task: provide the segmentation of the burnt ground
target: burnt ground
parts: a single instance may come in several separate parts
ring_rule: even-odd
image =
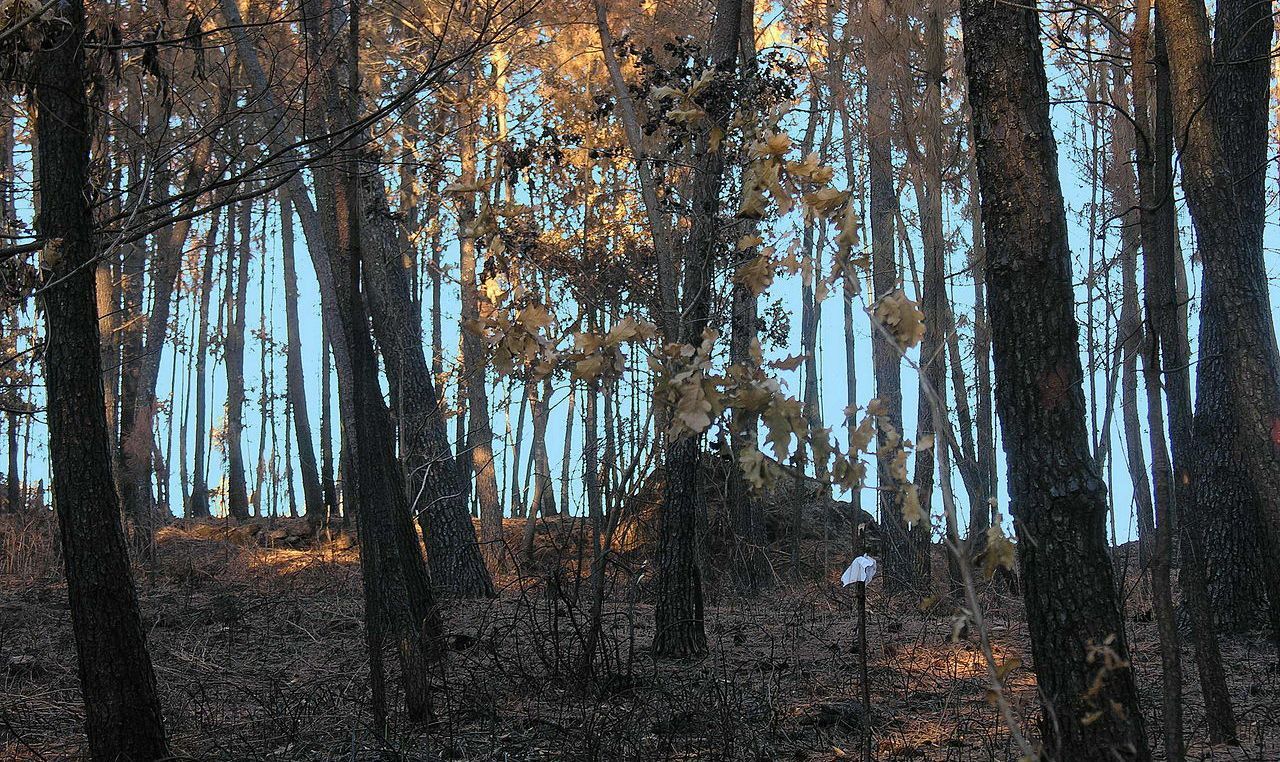
[[[707,621],[712,654],[696,662],[656,661],[647,653],[653,629],[642,560],[625,560],[613,570],[608,590],[602,654],[584,679],[581,651],[589,604],[586,585],[565,569],[502,577],[503,593],[494,601],[445,601],[449,652],[437,679],[438,721],[430,727],[413,726],[397,715],[384,738],[371,729],[362,631],[359,568],[351,538],[340,534],[320,543],[305,542],[291,529],[227,535],[208,525],[161,530],[151,564],[136,567],[143,614],[175,757],[202,760],[660,760],[806,760],[859,759],[861,731],[869,721],[877,760],[1006,760],[1019,758],[998,713],[986,699],[985,667],[974,638],[952,643],[952,617],[945,602],[925,614],[912,600],[887,600],[873,583],[868,603],[872,714],[865,718],[860,708],[853,596],[836,587],[840,560],[830,557],[825,579],[783,584],[759,601],[722,596],[711,584]],[[47,518],[8,519],[0,528],[0,759],[81,759],[84,745],[73,648],[57,549]],[[1280,678],[1266,640],[1258,633],[1222,641],[1244,742],[1240,749],[1205,748],[1199,691],[1189,648],[1185,651],[1187,732],[1194,759],[1280,760]],[[1126,588],[1130,635],[1152,742],[1160,733],[1159,665],[1156,635],[1141,585],[1132,574]],[[1019,602],[993,588],[982,591],[997,658],[1030,660]],[[1037,714],[1033,673],[1021,666],[1009,674],[1011,699],[1022,727],[1033,735]]]

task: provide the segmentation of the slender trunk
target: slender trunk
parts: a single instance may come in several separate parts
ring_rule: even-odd
[[[544,516],[554,516],[559,513],[555,498],[546,439],[552,390],[551,378],[543,378],[541,395],[531,395],[530,403],[532,408],[533,426],[532,457],[533,465],[534,493],[530,502],[531,510],[535,510]]]
[[[877,300],[897,290],[899,277],[894,244],[898,200],[894,184],[891,144],[891,114],[890,80],[893,67],[892,48],[897,24],[885,0],[869,0],[861,7],[866,61],[866,118],[869,153],[873,292]],[[892,459],[899,448],[891,445],[885,426],[877,430],[877,478],[879,514],[885,539],[885,589],[892,594],[916,590],[919,585],[918,571],[922,566],[902,513],[901,501],[891,470]],[[872,331],[873,363],[876,396],[886,408],[885,422],[901,436],[903,429],[902,399],[899,349],[883,331]]]
[[[730,570],[735,587],[745,596],[756,596],[769,582],[769,572],[762,502],[753,494],[740,467],[730,467],[730,478],[728,483],[732,536]],[[749,286],[735,281],[731,287],[729,363],[747,370],[753,369],[752,346],[758,339],[759,321],[757,296]],[[739,41],[745,79],[753,78],[757,71],[754,28],[755,0],[744,0],[741,11]],[[746,448],[756,446],[758,433],[758,415],[734,409],[730,425],[730,444],[734,458]],[[734,263],[734,270],[758,256],[756,248],[752,247],[738,253]]]
[[[432,300],[431,305],[431,358],[433,378],[443,388],[445,382],[443,371],[443,360],[442,283],[443,273],[442,266],[442,224],[438,218],[434,224],[432,244],[430,272]]]
[[[562,453],[560,481],[560,487],[561,493],[560,504],[567,515],[570,511],[571,502],[570,487],[570,478],[572,462],[572,443],[577,395],[576,380],[570,379],[567,409],[565,416],[565,435]]]
[[[860,274],[853,262],[845,260],[840,263],[841,268],[843,315],[843,343],[845,359],[846,407],[849,411],[857,410],[861,402],[858,395],[857,370],[857,341],[854,319],[855,300],[861,291]],[[865,203],[864,182],[856,170],[853,135],[855,131],[850,111],[854,98],[850,86],[833,70],[831,91],[840,93],[838,105],[841,122],[842,146],[846,175],[850,188],[856,188],[856,196],[859,206],[859,218],[864,220]],[[862,490],[860,486],[852,490],[851,500],[855,515],[862,515]],[[845,417],[847,441],[852,441],[857,424],[857,416],[851,415]]]
[[[1148,387],[1162,383],[1167,398],[1173,476],[1168,528],[1172,534],[1165,556],[1172,556],[1174,539],[1182,542],[1181,584],[1184,606],[1188,612],[1210,739],[1217,743],[1236,738],[1234,713],[1228,692],[1205,579],[1201,547],[1202,523],[1193,503],[1190,468],[1194,452],[1191,439],[1193,419],[1189,367],[1190,352],[1184,307],[1185,276],[1180,259],[1173,194],[1173,126],[1168,61],[1165,54],[1164,25],[1159,11],[1155,12],[1154,50],[1150,50],[1150,3],[1139,4],[1132,59],[1143,71],[1133,79],[1135,114],[1139,131],[1137,173],[1140,192],[1140,218],[1143,250],[1146,311],[1159,354],[1148,373],[1158,370],[1162,375],[1148,382]],[[1149,78],[1155,88],[1150,94]]]
[[[604,0],[594,0],[597,32],[600,38],[601,50],[619,108],[619,115],[638,174],[642,199],[655,252],[659,297],[660,327],[664,335],[672,339],[680,334],[680,311],[677,269],[673,261],[674,243],[668,216],[659,199],[657,184],[647,152],[645,139],[630,88],[625,79],[615,49],[615,42],[610,32]],[[719,2],[717,8],[717,21],[720,16]],[[734,13],[735,18],[741,18],[741,13]]]
[[[752,492],[740,468],[736,464],[736,456],[746,448],[756,446],[758,431],[758,416],[747,411],[734,409],[730,427],[731,448],[735,459],[728,484],[733,534],[731,565],[731,574],[738,592],[752,597],[769,583],[769,570],[762,502]],[[758,321],[758,305],[756,296],[749,286],[734,282],[731,293],[731,337],[729,359],[731,365],[750,370],[753,363],[751,352],[752,342],[757,339]],[[737,264],[751,262],[758,254],[754,247],[738,253]]]
[[[702,459],[701,433],[667,442],[665,457],[666,489],[658,510],[657,587],[653,652],[660,657],[685,657],[703,654],[708,650],[703,620],[703,594],[697,523],[700,510],[699,476]],[[709,149],[709,131],[705,130],[697,136],[696,161],[692,174],[692,220],[684,251],[682,301],[678,341],[696,347],[702,340],[710,318],[710,285],[718,249],[720,193],[725,163],[722,151]],[[710,46],[710,65],[731,74],[737,67],[743,0],[717,0]],[[729,125],[732,114],[731,104],[722,104],[711,113],[712,123]]]
[[[267,358],[271,351],[272,339],[266,328],[266,320],[268,309],[266,294],[267,275],[265,257],[258,258],[258,292],[259,322],[254,334],[257,340],[259,361],[258,390],[258,448],[254,472],[254,486],[249,496],[252,515],[259,517],[268,515],[265,509],[264,496],[267,466],[267,446],[273,419],[270,402],[273,390],[267,367]]]
[[[971,163],[973,179],[971,199],[973,248],[970,262],[974,273],[974,344],[976,395],[977,462],[985,488],[985,504],[974,505],[971,509],[969,532],[975,553],[982,551],[986,531],[992,520],[993,504],[998,491],[997,460],[995,446],[995,419],[993,407],[993,388],[991,374],[991,335],[988,321],[986,299],[987,289],[985,276],[986,262],[985,238],[982,231],[981,206],[978,199],[975,162]]]
[[[104,388],[104,407],[113,454],[119,454],[119,445],[117,433],[119,424],[118,393],[121,366],[117,304],[118,282],[116,275],[116,264],[104,257],[96,265],[95,299],[99,320],[99,330],[102,338],[100,351]]]
[[[327,520],[332,521],[339,518],[339,504],[334,474],[334,457],[332,415],[332,382],[331,341],[329,333],[328,322],[321,320],[322,339],[320,411],[320,466],[322,487]]]
[[[524,388],[518,410],[515,434],[510,447],[511,458],[510,477],[510,505],[513,518],[520,516],[526,509],[525,497],[522,493],[520,487],[520,468],[526,413],[530,398],[537,395],[531,386],[537,382],[531,378],[524,382]],[[510,405],[507,405],[508,414],[507,437],[510,438],[511,432],[509,421],[509,415]]]
[[[143,355],[144,327],[143,305],[146,252],[145,241],[123,244],[120,265],[120,296],[117,341],[120,347],[120,361],[115,371],[119,379],[119,391],[116,401],[118,420],[114,474],[123,508],[130,519],[140,519],[144,500],[129,477],[135,467],[131,461],[149,457],[149,450],[141,444],[134,445],[136,433],[150,426],[151,405],[138,405],[139,363]],[[136,164],[130,170],[131,186],[127,203],[142,203],[150,199],[145,183],[139,179],[141,167]],[[145,419],[139,422],[136,417],[141,408]]]
[[[16,512],[23,509],[22,490],[19,471],[18,426],[18,413],[11,409],[7,415],[8,428],[7,432],[8,451],[6,485],[6,510],[10,512]]]
[[[433,715],[429,666],[438,654],[441,624],[421,550],[410,515],[409,496],[394,452],[395,429],[380,390],[377,360],[370,335],[368,313],[360,287],[361,243],[361,167],[355,148],[337,147],[338,165],[318,178],[317,189],[323,188],[333,210],[330,229],[332,246],[315,247],[307,235],[324,293],[328,284],[334,309],[340,392],[343,397],[343,470],[346,495],[355,497],[365,602],[365,638],[370,663],[374,721],[381,731],[388,714],[382,651],[389,642],[397,652],[409,719],[421,722]],[[359,5],[348,6],[348,44],[321,46],[336,9],[315,0],[308,0],[303,10],[309,59],[319,78],[328,130],[349,129],[359,115]],[[233,27],[239,22],[238,11],[230,0],[222,0],[223,9]]]
[[[489,402],[486,387],[487,374],[481,338],[464,327],[462,332],[463,360],[460,375],[466,388],[467,410],[466,444],[475,478],[475,489],[479,504],[481,541],[485,557],[495,568],[504,561],[503,512],[494,461],[493,434],[489,413]],[[477,285],[477,262],[475,237],[466,232],[476,214],[473,198],[469,196],[459,199],[459,226],[463,232],[460,238],[461,317],[463,326],[479,317],[480,297]],[[462,178],[464,183],[474,181],[476,174],[476,137],[473,117],[464,114],[462,118],[469,120],[462,130]]]
[[[202,518],[210,516],[206,477],[207,469],[206,465],[207,369],[207,359],[209,351],[209,312],[219,226],[219,210],[215,210],[211,218],[209,231],[207,236],[201,277],[199,315],[196,355],[196,394],[194,432],[194,459],[192,473],[192,488],[186,511],[187,517]],[[229,216],[231,207],[227,207]]]
[[[196,329],[198,307],[193,310],[183,344],[185,359],[183,366],[181,410],[182,414],[178,434],[178,451],[180,502],[180,508],[184,515],[190,500],[188,486],[191,482],[188,453],[189,443],[188,437],[191,413],[192,375],[194,338],[190,333]],[[179,348],[175,345],[175,366]],[[187,287],[187,293],[192,294],[191,287]]]
[[[946,421],[934,422],[935,405],[930,403],[929,387],[937,395],[937,415],[946,415],[946,329],[950,323],[946,292],[946,246],[943,216],[942,157],[942,91],[946,56],[942,14],[938,1],[929,4],[925,22],[925,91],[922,117],[924,160],[917,172],[916,189],[923,247],[923,282],[920,306],[925,315],[934,317],[925,321],[926,330],[921,344],[916,439],[917,445],[933,438]],[[930,521],[926,520],[912,527],[913,560],[917,564],[913,574],[919,591],[927,592],[931,585]],[[914,476],[920,502],[926,516],[930,515],[933,498],[936,452],[927,450],[916,454]],[[962,387],[955,390],[956,397],[966,394]]]
[[[162,714],[132,578],[111,467],[110,440],[106,423],[94,279],[94,220],[90,205],[94,192],[89,178],[90,110],[86,95],[85,20],[82,0],[68,0],[60,6],[59,19],[41,27],[46,37],[33,59],[35,127],[37,141],[38,233],[49,243],[41,255],[46,285],[40,297],[46,322],[45,367],[50,460],[71,615],[90,756],[95,762],[160,760],[168,757]]]
[[[1011,507],[1018,535],[1017,554],[1025,585],[1025,602],[1037,681],[1045,718],[1042,729],[1047,755],[1066,760],[1150,759],[1106,543],[1107,493],[1090,453],[1077,325],[1073,315],[1072,275],[1064,203],[1058,177],[1057,148],[1049,117],[1049,101],[1036,6],[991,4],[982,0],[962,0],[961,12],[987,252],[986,281],[991,291],[991,319],[999,411],[1009,469]]]
[[[1161,377],[1161,362],[1169,357],[1161,347],[1169,328],[1162,313],[1175,284],[1159,282],[1161,271],[1173,255],[1174,221],[1171,200],[1156,188],[1155,134],[1150,117],[1151,0],[1139,0],[1136,10],[1137,18],[1131,38],[1133,122],[1130,126],[1117,119],[1118,166],[1123,168],[1122,191],[1117,200],[1126,236],[1138,235],[1144,255],[1144,293],[1147,331],[1141,345],[1152,463],[1153,494],[1150,518],[1139,523],[1148,527],[1148,537],[1141,538],[1150,555],[1144,564],[1149,572],[1153,595],[1153,607],[1158,626],[1163,681],[1164,743],[1166,757],[1173,762],[1184,759],[1183,736],[1182,666],[1172,593],[1171,570],[1174,539],[1178,536],[1176,501],[1182,489],[1176,485],[1166,432],[1162,393],[1168,390],[1172,418],[1173,392]],[[1133,244],[1126,241],[1124,272],[1126,282],[1124,310],[1133,315],[1137,310],[1136,297],[1129,294],[1136,289],[1136,262],[1131,262]],[[1131,462],[1143,453],[1140,430],[1127,413],[1125,423]],[[1215,678],[1210,674],[1204,681],[1206,698],[1213,699]],[[1159,171],[1162,183],[1171,179],[1171,167],[1163,161]],[[1116,82],[1116,102],[1124,104],[1123,81]],[[1135,315],[1130,326],[1122,327],[1122,331],[1142,328]],[[1130,151],[1136,156],[1135,171],[1127,168]],[[1156,97],[1158,102],[1167,102],[1167,90]],[[1133,382],[1126,380],[1126,398]],[[1117,67],[1115,77],[1119,81],[1123,72]],[[1133,372],[1126,363],[1126,377]],[[1200,616],[1202,626],[1209,617]],[[1193,637],[1199,644],[1202,634]],[[1216,659],[1216,641],[1212,649]]]
[[[598,378],[592,378],[587,383],[584,392],[584,423],[583,436],[584,474],[584,488],[589,517],[591,521],[597,549],[604,517],[599,470],[600,461],[599,446],[599,411],[600,383]]]
[[[245,397],[244,361],[248,274],[251,249],[250,203],[242,202],[228,212],[229,217],[237,223],[237,241],[228,241],[225,289],[225,302],[228,313],[228,325],[224,342],[224,350],[227,390],[225,434],[224,443],[227,461],[228,513],[231,518],[242,521],[249,518],[249,503],[242,447],[243,409]]]
[[[306,518],[314,526],[323,520],[326,514],[325,500],[313,443],[305,381],[298,311],[298,291],[294,251],[294,218],[289,193],[282,191],[279,198],[280,208],[282,252],[286,315],[286,382],[287,396],[297,443]]]
[[[816,220],[806,217],[802,223],[801,244],[802,267],[800,332],[801,336],[801,351],[804,356],[803,367],[802,396],[803,412],[810,432],[816,434],[822,427],[818,394],[817,363],[818,306],[816,298],[814,281],[817,277],[818,264],[814,258]],[[803,446],[796,453],[797,476],[796,483],[798,499],[792,500],[789,505],[790,573],[794,582],[801,579],[801,537],[803,530],[803,510],[806,503],[818,495],[809,495],[803,479],[807,455]],[[801,155],[807,157],[812,151],[819,120],[818,85],[815,81],[810,87],[810,98],[805,130],[801,142]],[[825,477],[825,464],[820,464],[813,462],[816,481],[823,482]]]

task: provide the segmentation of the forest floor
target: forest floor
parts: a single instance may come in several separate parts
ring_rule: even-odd
[[[590,679],[583,680],[580,644],[589,606],[586,584],[575,601],[574,575],[508,576],[496,601],[444,601],[449,651],[437,680],[438,721],[430,727],[414,727],[397,714],[385,738],[370,727],[358,557],[346,535],[305,548],[263,547],[297,539],[268,531],[226,538],[207,526],[161,529],[152,562],[137,568],[141,605],[175,758],[204,760],[659,760],[859,760],[864,717],[860,709],[854,597],[837,586],[838,558],[823,579],[788,584],[753,602],[719,596],[711,584],[706,617],[712,653],[699,661],[655,661],[648,653],[653,624],[641,570],[616,575],[605,608],[604,647]],[[975,637],[952,643],[952,617],[939,605],[926,614],[910,602],[884,599],[877,582],[868,595],[868,626],[874,759],[1009,760],[1019,756],[995,707],[986,701],[986,671]],[[80,759],[84,748],[73,644],[52,522],[45,518],[7,519],[0,526],[0,760]],[[1205,748],[1199,691],[1190,650],[1185,651],[1187,732],[1194,759],[1280,760],[1280,682],[1268,644],[1257,634],[1224,639],[1223,650],[1244,744],[1238,749]],[[1153,746],[1159,736],[1160,695],[1157,638],[1135,574],[1126,586],[1129,633]],[[1031,661],[1019,602],[984,590],[987,621],[997,659]],[[1021,666],[1009,674],[1010,697],[1020,724],[1032,737],[1037,714],[1033,673]]]

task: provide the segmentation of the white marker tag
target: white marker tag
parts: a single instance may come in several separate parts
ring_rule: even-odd
[[[841,579],[843,586],[847,586],[857,582],[870,583],[875,576],[877,565],[876,560],[868,555],[864,554],[854,559],[848,568],[843,573]]]

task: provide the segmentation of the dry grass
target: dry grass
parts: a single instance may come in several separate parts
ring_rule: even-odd
[[[362,760],[375,758],[489,760],[825,760],[857,757],[860,726],[852,599],[827,581],[790,585],[758,601],[740,601],[709,590],[708,627],[713,653],[698,662],[655,662],[647,653],[653,626],[641,559],[624,559],[611,576],[602,649],[585,680],[581,655],[588,589],[570,570],[546,562],[540,577],[505,576],[498,600],[445,602],[450,651],[437,678],[439,721],[427,729],[396,719],[385,738],[370,729],[358,562],[347,536],[309,547],[264,547],[191,526],[158,532],[155,562],[137,571],[143,613],[175,753],[181,758],[207,760]],[[1006,760],[1016,756],[994,708],[986,702],[982,664],[972,642],[951,643],[950,617],[879,597],[878,584],[869,598],[873,727],[877,759]],[[72,644],[51,521],[6,519],[0,531],[0,759],[77,759],[84,742]],[[1246,744],[1232,756],[1198,748],[1192,758],[1280,760],[1280,679],[1266,668],[1275,661],[1260,637],[1229,639],[1223,645]],[[1130,632],[1152,738],[1158,737],[1158,659],[1153,625],[1134,620]],[[997,653],[1027,659],[1026,632],[1017,601],[985,591]],[[1029,729],[1036,717],[1034,676],[1023,667],[1011,673],[1012,704]],[[577,546],[573,526],[566,522],[540,540],[544,562],[553,547],[573,558]],[[1201,730],[1199,696],[1188,652],[1187,731],[1193,741]]]

